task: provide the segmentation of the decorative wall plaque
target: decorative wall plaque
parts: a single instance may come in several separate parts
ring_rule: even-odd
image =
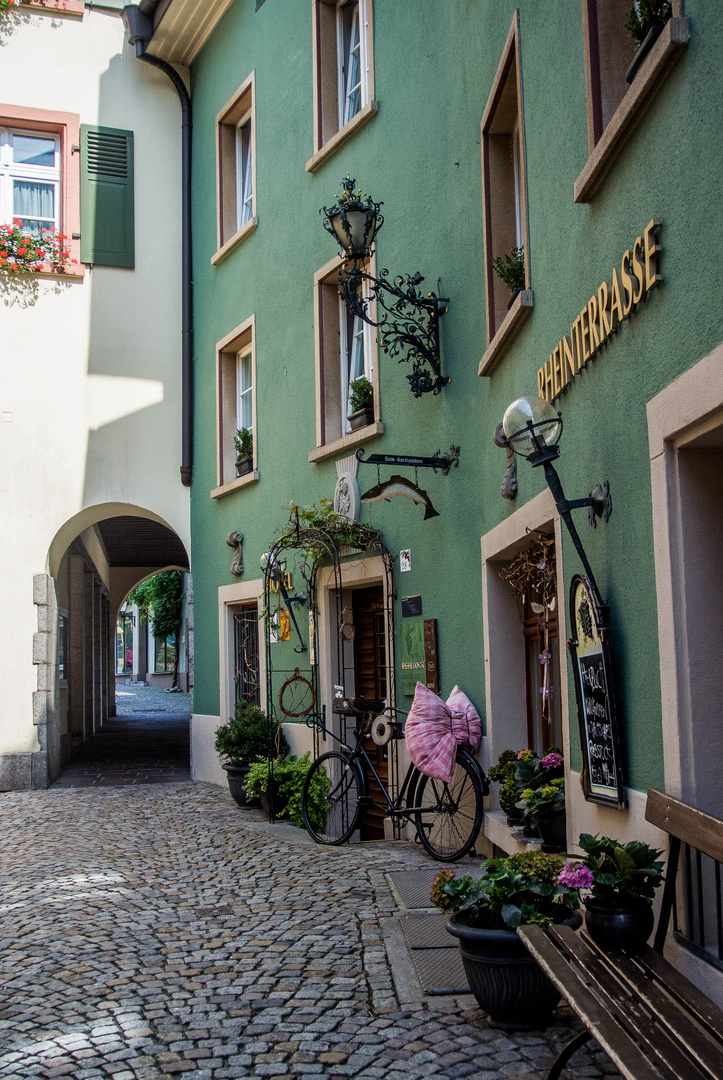
[[[599,614],[588,578],[576,574],[572,579],[570,595],[570,611],[574,637],[567,642],[573,664],[577,708],[583,757],[583,792],[588,801],[624,808],[627,804],[623,781],[622,762],[615,704],[615,695],[607,630],[601,630]]]
[[[334,495],[334,512],[352,521],[358,521],[361,507],[359,483],[357,479],[358,467],[358,461],[354,454],[336,461],[337,477],[338,477]]]
[[[242,576],[244,571],[242,547],[244,538],[242,532],[235,531],[228,534],[226,541],[228,545],[232,548],[234,552],[230,571],[233,576]]]

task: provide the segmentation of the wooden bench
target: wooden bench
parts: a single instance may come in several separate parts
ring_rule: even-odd
[[[676,896],[676,880],[682,843],[688,845],[686,867],[689,874],[694,860],[700,885],[700,855],[690,860],[690,849],[714,859],[719,949],[723,928],[721,924],[720,865],[723,861],[723,822],[651,788],[648,793],[645,818],[671,836],[667,871],[654,945],[635,952],[605,952],[584,933],[557,926],[546,929],[530,925],[519,928],[519,936],[587,1028],[564,1048],[548,1075],[548,1080],[557,1080],[574,1052],[592,1037],[606,1051],[622,1075],[630,1080],[723,1080],[723,1012],[693,984],[663,958],[663,949]]]

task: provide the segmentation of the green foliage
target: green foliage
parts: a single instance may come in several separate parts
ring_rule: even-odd
[[[635,4],[630,8],[625,28],[628,32],[638,43],[642,43],[650,30],[655,25],[664,25],[672,16],[672,8],[670,0],[636,0]]]
[[[657,859],[663,853],[642,842],[632,841],[624,845],[609,837],[586,834],[580,834],[579,845],[585,853],[584,864],[593,874],[592,899],[607,907],[616,907],[651,901],[662,882],[663,863]]]
[[[508,817],[513,818],[518,797],[518,790],[513,776],[504,783],[500,790],[499,795],[499,800],[502,810],[506,813]]]
[[[524,247],[513,247],[511,253],[494,258],[492,262],[493,269],[507,287],[512,291],[518,288],[525,288],[525,270]]]
[[[329,539],[333,540],[337,547],[344,545],[362,550],[374,547],[381,551],[380,535],[376,530],[357,521],[352,521],[334,512],[332,500],[322,496],[318,505],[303,506],[287,501],[292,516],[290,524],[280,536],[281,548],[299,548],[303,550],[302,560],[310,569],[329,559]],[[299,533],[297,537],[296,518],[298,513]]]
[[[218,728],[215,737],[215,748],[218,754],[230,764],[235,766],[246,765],[257,758],[271,755],[285,757],[289,752],[289,746],[281,728],[257,706],[245,701],[236,703],[234,716],[224,725]]]
[[[373,386],[365,376],[361,377],[351,382],[349,386],[349,407],[352,413],[365,408],[373,406]]]
[[[233,438],[235,448],[237,455],[237,461],[241,461],[249,458],[253,456],[253,434],[245,427],[237,430]]]
[[[535,789],[529,788],[524,790],[515,806],[523,812],[523,816],[532,820],[535,825],[541,820],[546,820],[558,813],[565,813],[565,780],[560,777],[552,780]]]
[[[581,903],[577,891],[559,883],[558,879],[563,866],[563,860],[558,856],[537,852],[530,852],[501,859],[489,859],[482,864],[482,875],[478,880],[466,875],[458,879],[450,870],[440,872],[434,879],[431,896],[436,907],[455,915],[457,921],[468,926],[489,929],[515,929],[519,926],[532,923],[543,926],[566,921]]]
[[[300,827],[304,826],[301,810],[301,793],[305,777],[311,765],[310,751],[300,758],[291,755],[273,760],[273,780],[276,784],[279,796],[280,806],[277,811],[280,816],[288,816],[291,821]],[[329,777],[320,770],[316,770],[311,784],[309,794],[309,809],[313,824],[318,828],[323,828],[326,821],[327,809],[326,798],[329,788]],[[253,799],[267,791],[272,775],[268,760],[263,759],[252,763],[245,784],[246,795]]]
[[[490,767],[488,771],[488,777],[491,781],[503,784],[514,776],[517,759],[517,752],[508,748],[499,757],[496,765]]]
[[[183,588],[183,575],[178,571],[167,571],[150,578],[138,585],[128,596],[126,603],[137,606],[144,620],[149,621],[154,637],[163,641],[170,636],[178,634],[184,595]]]

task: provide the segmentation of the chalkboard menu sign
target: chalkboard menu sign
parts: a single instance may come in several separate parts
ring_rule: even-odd
[[[621,758],[607,630],[601,631],[599,614],[589,582],[583,575],[575,575],[571,583],[570,604],[573,637],[568,643],[574,670],[577,708],[583,755],[583,790],[587,800],[623,808],[627,805],[623,781]]]

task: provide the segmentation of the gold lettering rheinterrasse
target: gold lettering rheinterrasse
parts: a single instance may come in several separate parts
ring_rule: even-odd
[[[639,304],[663,280],[658,268],[658,255],[661,249],[656,233],[661,221],[653,217],[630,249],[625,250],[620,265],[613,268],[610,281],[603,281],[572,323],[569,336],[563,337],[537,373],[538,395],[552,402],[571,385],[573,380],[617,330],[624,319],[629,318]]]

